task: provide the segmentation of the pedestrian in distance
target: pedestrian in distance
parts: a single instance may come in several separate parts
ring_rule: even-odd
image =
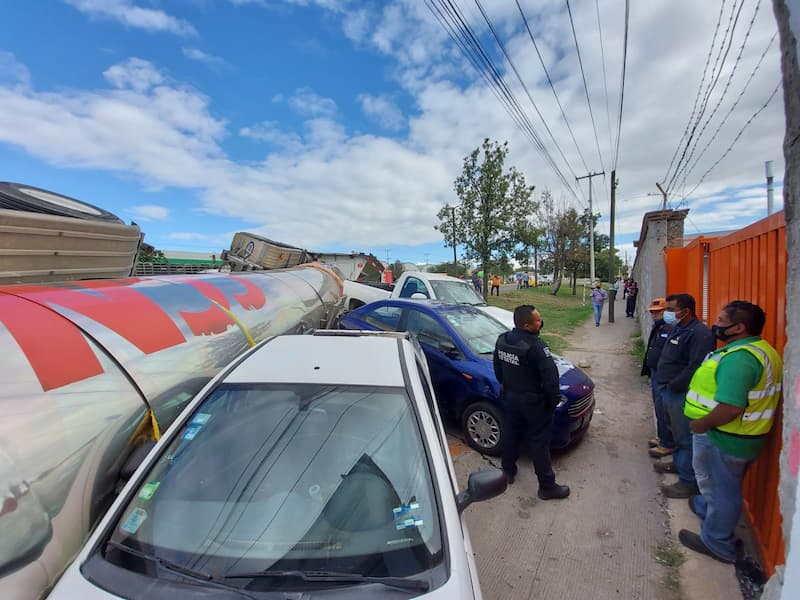
[[[570,492],[569,487],[557,484],[551,463],[550,448],[554,411],[560,400],[559,376],[549,348],[539,337],[544,321],[533,305],[521,305],[514,310],[514,329],[498,336],[493,356],[494,373],[500,383],[505,405],[504,426],[502,444],[502,468],[510,483],[514,482],[517,471],[517,462],[522,446],[527,446],[532,459],[539,486],[538,493],[539,498],[545,500],[566,498]]]
[[[653,323],[649,337],[642,366],[641,375],[650,377],[652,398],[653,398],[657,437],[649,441],[649,455],[654,458],[662,458],[670,455],[674,452],[675,444],[665,410],[661,393],[657,380],[657,367],[663,348],[673,328],[662,319],[667,301],[663,298],[654,298],[648,308],[653,319]],[[654,463],[654,466],[658,472],[675,472],[672,463]]]
[[[615,277],[613,281],[609,284],[609,288],[608,292],[609,296],[609,302],[615,303],[617,294],[618,294],[620,285],[619,281],[620,277]]]
[[[522,273],[518,272],[515,275],[515,277],[518,291],[520,288],[521,290],[522,285],[522,281],[523,277]]]
[[[638,294],[638,285],[632,278],[626,292],[627,296],[626,301],[626,317],[630,318],[634,318],[636,302]]]
[[[693,465],[692,435],[689,426],[689,420],[684,414],[684,404],[690,380],[707,355],[715,349],[715,340],[709,328],[695,317],[695,299],[686,292],[667,296],[664,317],[665,322],[674,328],[667,338],[657,365],[657,381],[676,448],[672,454],[674,470],[679,474],[676,484],[661,486],[662,493],[668,498],[687,498],[699,494]]]
[[[725,345],[710,354],[693,375],[686,398],[685,415],[691,420],[690,427],[693,437],[693,462],[700,494],[689,499],[690,508],[701,519],[700,534],[684,529],[679,532],[679,539],[684,546],[725,563],[735,562],[737,541],[734,531],[741,514],[743,503],[741,487],[746,470],[762,449],[773,423],[781,395],[782,361],[777,351],[760,337],[766,319],[763,309],[749,302],[738,300],[730,303],[720,312],[712,329],[714,336]]]
[[[499,296],[500,283],[500,278],[497,274],[493,274],[491,278],[491,284],[490,295],[494,294]]]
[[[599,327],[604,304],[608,297],[607,292],[602,288],[602,284],[598,280],[595,284],[591,292],[591,299],[596,327]]]

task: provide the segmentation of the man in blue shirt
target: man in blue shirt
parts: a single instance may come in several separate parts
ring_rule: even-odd
[[[674,327],[667,339],[658,362],[656,380],[659,385],[664,407],[676,447],[672,455],[674,469],[678,475],[678,483],[661,486],[662,493],[668,498],[688,498],[699,494],[692,462],[693,456],[693,442],[688,419],[684,414],[684,404],[690,381],[694,373],[706,357],[717,345],[710,329],[695,316],[696,302],[690,294],[681,293],[667,296],[664,317],[665,323]]]

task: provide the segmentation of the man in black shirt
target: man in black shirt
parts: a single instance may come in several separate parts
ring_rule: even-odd
[[[709,328],[695,317],[695,300],[691,295],[684,293],[667,296],[664,317],[667,324],[673,325],[673,330],[668,336],[657,365],[657,380],[676,446],[672,455],[674,468],[678,474],[678,482],[661,488],[663,495],[672,498],[688,498],[699,494],[692,462],[692,436],[689,426],[689,420],[684,414],[684,406],[690,380],[695,371],[707,356],[716,346],[715,340]]]
[[[538,336],[544,322],[534,306],[524,305],[516,308],[514,312],[514,329],[498,336],[493,358],[494,371],[504,394],[506,407],[503,438],[502,467],[511,484],[517,472],[516,464],[523,442],[528,446],[539,483],[538,497],[545,500],[566,498],[569,494],[569,487],[556,484],[550,457],[550,444],[554,410],[560,400],[559,379],[558,371],[548,347]]]
[[[662,458],[673,453],[675,444],[664,407],[659,386],[657,382],[657,365],[663,349],[672,327],[666,324],[663,318],[666,302],[664,298],[654,298],[648,309],[653,319],[653,325],[649,337],[641,371],[641,375],[650,377],[656,422],[657,438],[650,440],[649,454],[654,458]],[[671,464],[657,463],[653,466],[660,472],[674,472],[674,468]]]

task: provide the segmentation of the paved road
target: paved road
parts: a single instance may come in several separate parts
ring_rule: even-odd
[[[529,458],[522,459],[517,480],[502,497],[468,507],[467,516],[484,597],[488,600],[523,599],[622,599],[733,598],[730,585],[723,589],[704,589],[702,595],[695,595],[690,588],[676,589],[665,584],[666,568],[655,560],[656,547],[676,538],[669,521],[676,511],[686,520],[685,500],[666,503],[657,490],[662,477],[654,473],[647,455],[647,441],[653,434],[652,404],[646,379],[639,377],[640,363],[630,352],[637,325],[633,319],[625,319],[624,312],[614,325],[604,322],[597,328],[591,320],[576,330],[571,339],[573,349],[565,353],[575,364],[586,359],[591,366],[586,370],[596,383],[596,411],[587,436],[574,448],[553,458],[559,482],[570,485],[572,493],[568,500],[544,502],[537,498],[537,485]],[[463,487],[469,473],[500,461],[483,457],[454,440],[451,444],[458,477]],[[731,568],[703,557],[693,558],[680,570],[694,578],[704,572],[716,574],[721,567],[733,584],[732,593],[738,594]]]

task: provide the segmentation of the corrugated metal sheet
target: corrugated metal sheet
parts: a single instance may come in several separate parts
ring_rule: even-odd
[[[712,324],[720,310],[729,302],[738,299],[747,300],[757,304],[766,312],[767,318],[762,337],[782,353],[786,340],[786,270],[787,262],[784,213],[782,211],[721,238],[699,238],[683,248],[668,249],[666,253],[667,281],[667,294],[687,292],[694,296],[698,304],[697,315],[703,315],[707,324]],[[785,547],[782,533],[778,489],[780,474],[779,461],[782,437],[782,410],[780,408],[765,448],[749,470],[743,485],[746,512],[753,528],[764,566],[770,575],[776,566],[785,563]],[[704,286],[703,256],[707,250],[707,287]]]

